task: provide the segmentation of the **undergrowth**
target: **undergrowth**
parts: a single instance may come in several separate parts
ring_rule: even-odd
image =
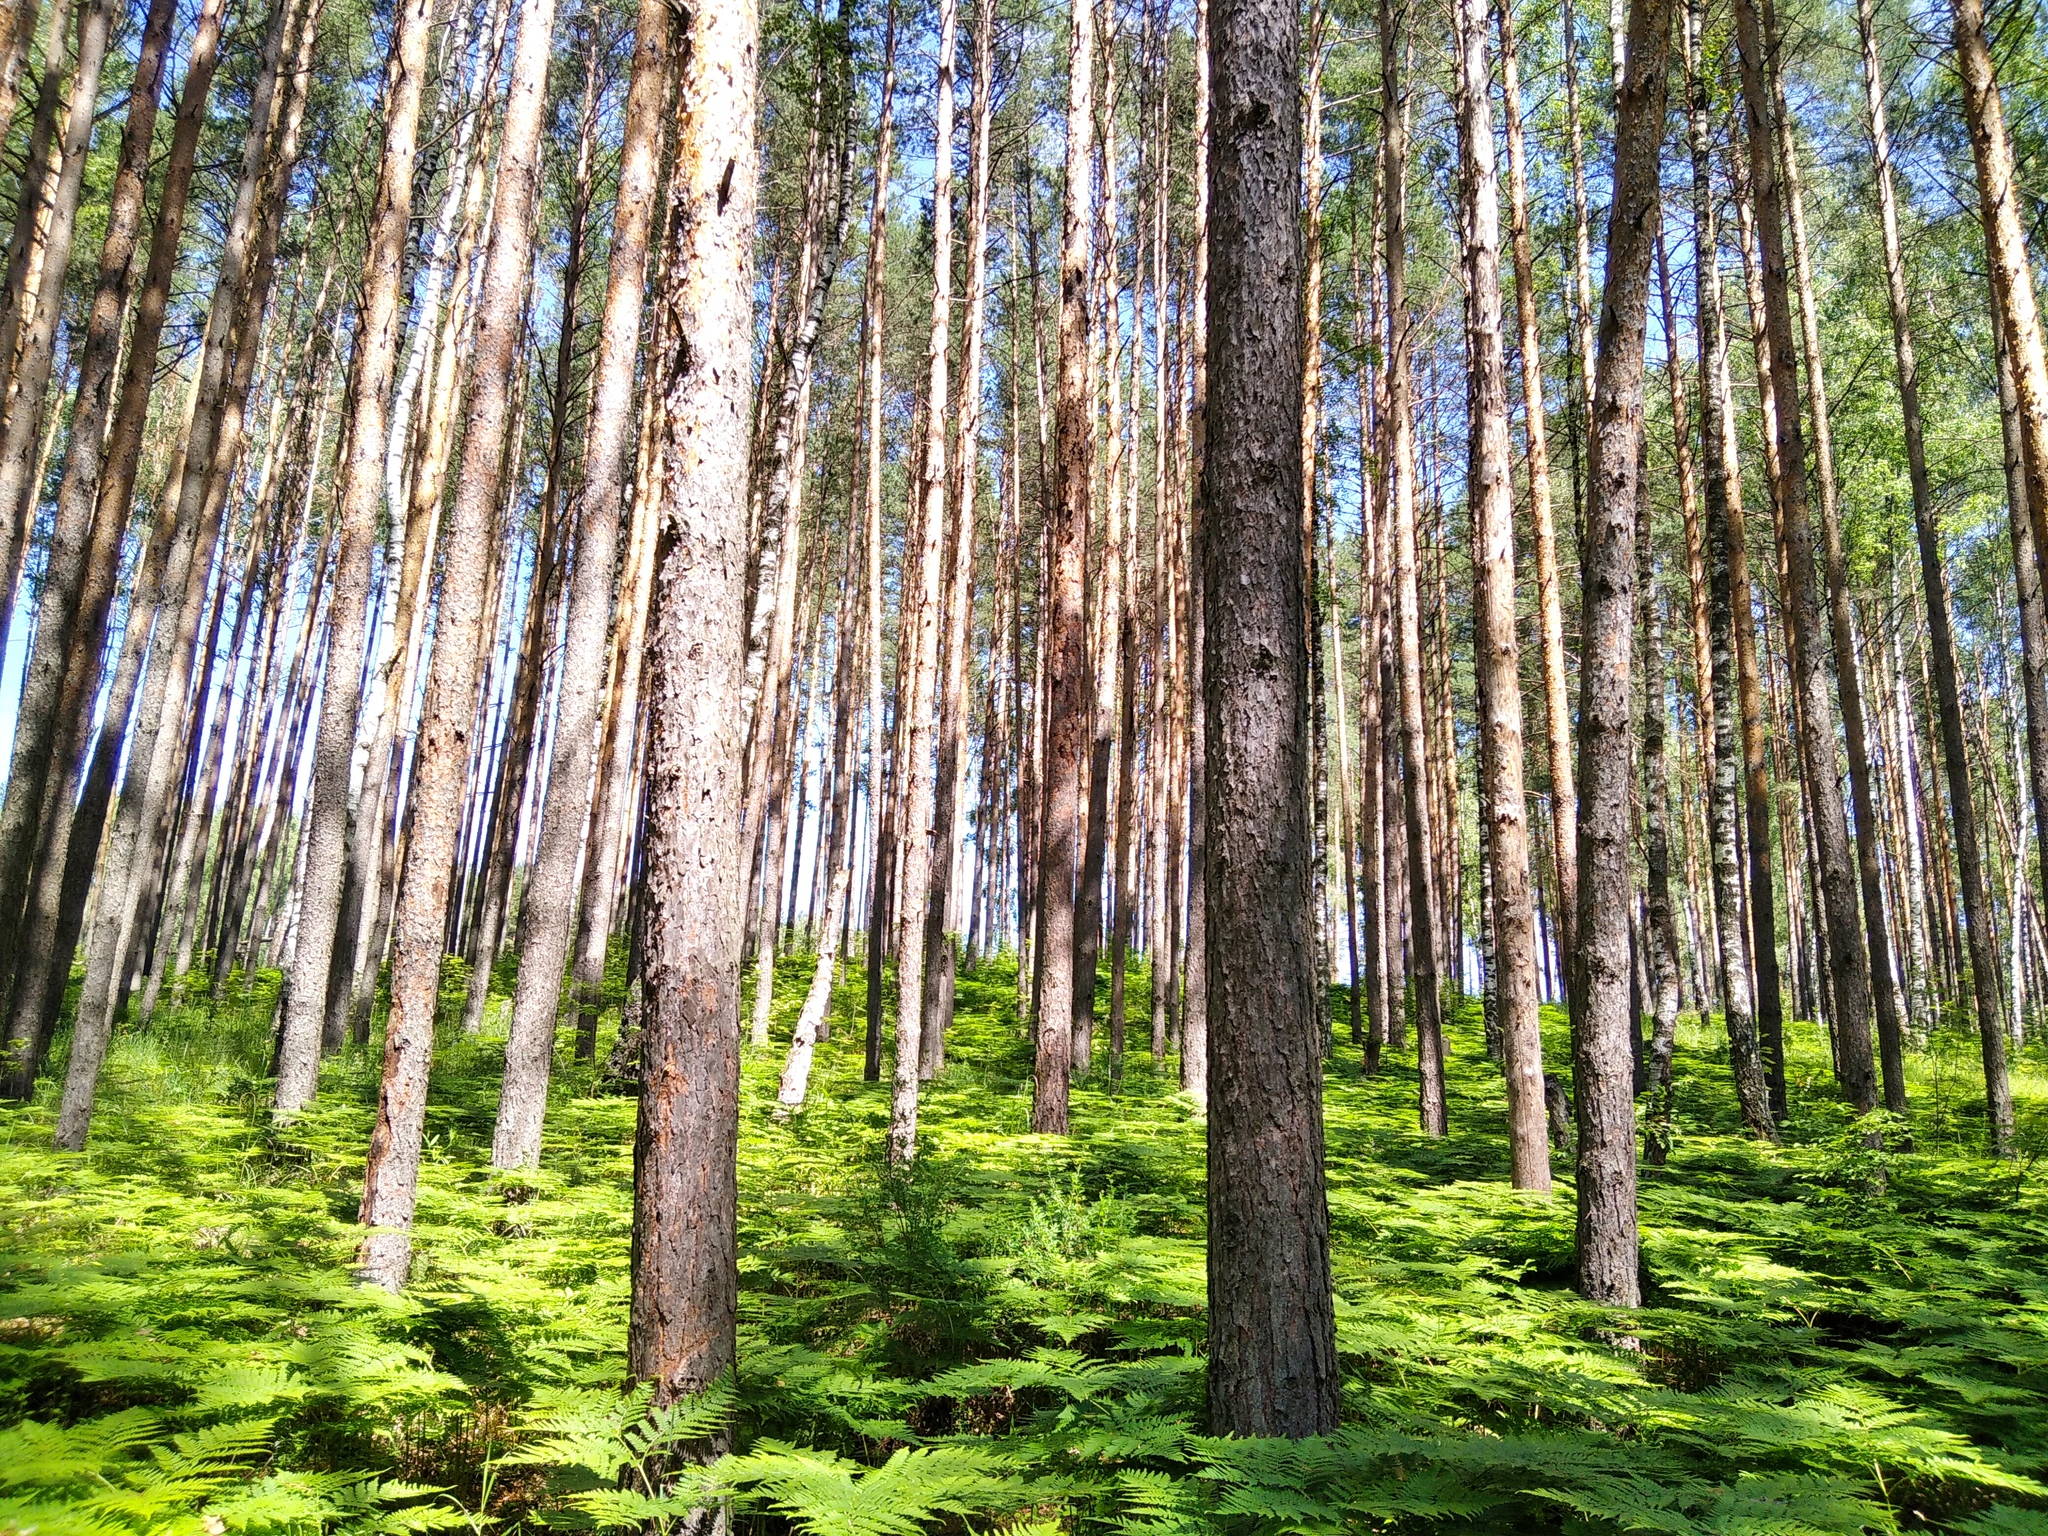
[[[1834,1100],[1821,1035],[1794,1032],[1792,1117],[1782,1149],[1744,1139],[1715,1027],[1683,1022],[1670,1165],[1642,1170],[1644,1308],[1615,1315],[1573,1294],[1570,1159],[1549,1202],[1508,1189],[1502,1087],[1468,1006],[1450,1031],[1451,1135],[1433,1143],[1417,1134],[1412,1054],[1365,1082],[1348,1048],[1329,1067],[1326,1114],[1345,1427],[1307,1444],[1210,1439],[1203,1409],[1203,1123],[1143,1053],[1077,1087],[1070,1139],[1028,1135],[1029,1061],[1007,960],[963,972],[946,1073],[928,1087],[915,1170],[899,1175],[880,1161],[888,1087],[861,1082],[857,968],[842,988],[804,1112],[776,1119],[772,1085],[810,966],[778,966],[777,1047],[747,1054],[741,1153],[742,1334],[737,1379],[663,1414],[624,1390],[633,1103],[603,1096],[563,1042],[540,1172],[506,1180],[487,1167],[504,1022],[497,999],[478,1039],[448,1028],[437,1049],[413,1288],[399,1300],[351,1283],[354,1223],[378,1057],[373,1048],[331,1060],[314,1110],[285,1132],[262,1114],[274,975],[218,1004],[174,1004],[114,1046],[88,1153],[51,1152],[52,1095],[0,1117],[0,1533],[406,1532],[660,1527],[716,1496],[752,1531],[857,1536],[973,1531],[1262,1532],[2048,1532],[2048,1189],[2035,1162],[2048,1146],[2048,1057],[2020,1055],[2018,1159],[1986,1161],[1968,1039],[1940,1033],[1912,1058],[1914,1113],[1874,1151]],[[666,1485],[646,1475],[649,1459],[717,1435],[733,1452]],[[1561,1018],[1545,1012],[1550,1059],[1568,1060]]]

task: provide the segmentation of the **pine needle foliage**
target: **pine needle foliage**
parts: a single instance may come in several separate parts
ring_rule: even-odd
[[[1744,1138],[1714,1021],[1684,1021],[1670,1163],[1643,1173],[1644,1308],[1619,1316],[1575,1297],[1568,1161],[1550,1202],[1508,1188],[1502,1087],[1467,1007],[1451,1031],[1452,1136],[1431,1144],[1413,1133],[1413,1060],[1362,1082],[1342,1059],[1329,1067],[1326,1103],[1346,1422],[1328,1439],[1294,1443],[1213,1439],[1204,1424],[1204,1128],[1166,1064],[1139,1055],[1077,1088],[1072,1138],[1029,1136],[1029,1061],[1007,959],[963,970],[947,1071],[928,1088],[920,1157],[903,1173],[881,1159],[888,1092],[860,1081],[859,971],[849,970],[803,1111],[778,1119],[772,1086],[810,967],[779,965],[775,1047],[747,1058],[741,1151],[743,1332],[738,1376],[701,1398],[658,1412],[624,1381],[633,1108],[563,1050],[540,1170],[508,1179],[488,1170],[504,1010],[474,1039],[450,1027],[437,1048],[413,1287],[396,1300],[352,1281],[362,1150],[374,1104],[376,1048],[330,1061],[315,1110],[281,1133],[262,1114],[273,977],[208,1008],[172,1008],[115,1044],[89,1153],[50,1152],[48,1099],[0,1120],[0,1531],[87,1535],[668,1529],[713,1502],[753,1536],[1487,1532],[1832,1533],[1931,1530],[1986,1536],[2048,1533],[2048,1180],[2048,1057],[2017,1062],[2021,1157],[1997,1164],[1981,1156],[1982,1109],[1942,1065],[1968,1043],[1942,1038],[1914,1057],[1914,1112],[1874,1150],[1833,1099],[1821,1034],[1794,1031],[1793,1116],[1782,1148]],[[1564,1059],[1564,1020],[1546,1015],[1547,1049]]]

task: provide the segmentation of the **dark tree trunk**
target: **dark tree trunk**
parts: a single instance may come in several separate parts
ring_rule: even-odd
[[[1094,977],[1075,974],[1077,846],[1081,833],[1079,782],[1091,714],[1082,595],[1094,450],[1087,410],[1089,247],[1094,29],[1092,0],[1073,0],[1070,31],[1065,191],[1060,279],[1059,352],[1056,475],[1049,542],[1051,568],[1045,573],[1048,641],[1046,754],[1040,839],[1036,1053],[1032,1130],[1063,1135],[1068,1131],[1068,1082],[1071,1064],[1071,1030],[1080,988],[1092,989]]]
[[[1308,908],[1311,846],[1305,761],[1309,716],[1301,517],[1301,331],[1270,318],[1298,314],[1302,295],[1298,12],[1291,0],[1221,0],[1208,50],[1219,113],[1210,163],[1212,247],[1207,299],[1213,347],[1203,479],[1209,929],[1229,964],[1210,968],[1209,1004],[1214,1025],[1208,1148],[1209,1403],[1214,1434],[1307,1436],[1336,1429],[1339,1400],[1323,1157],[1320,1033],[1313,991],[1320,985]]]

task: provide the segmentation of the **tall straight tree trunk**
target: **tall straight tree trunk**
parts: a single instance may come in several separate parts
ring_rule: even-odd
[[[1468,378],[1468,498],[1473,515],[1474,655],[1480,705],[1482,816],[1490,881],[1493,964],[1489,972],[1505,1059],[1512,1185],[1547,1192],[1550,1181],[1524,787],[1521,679],[1516,624],[1513,499],[1509,456],[1508,389],[1501,321],[1499,188],[1495,161],[1487,39],[1487,0],[1458,0],[1454,20]],[[1541,414],[1540,392],[1533,399],[1532,414]]]
[[[1081,834],[1079,788],[1090,716],[1082,593],[1093,470],[1092,430],[1086,409],[1089,344],[1088,290],[1093,126],[1091,114],[1094,41],[1093,0],[1072,0],[1068,61],[1067,128],[1060,278],[1057,443],[1048,551],[1041,624],[1047,632],[1047,726],[1038,866],[1037,1021],[1032,1131],[1066,1134],[1073,1020],[1082,986],[1092,992],[1093,976],[1076,977],[1076,844]]]
[[[667,402],[655,618],[649,642],[649,729],[643,1004],[647,1030],[636,1143],[629,1370],[663,1405],[703,1391],[733,1367],[737,1346],[738,935],[745,872],[739,852],[746,531],[745,473],[756,205],[755,80],[759,19],[752,0],[693,9],[679,55],[667,299],[679,342],[659,381]]]
[[[898,707],[907,717],[898,732],[904,751],[899,779],[902,790],[902,883],[898,891],[897,1012],[889,1155],[899,1167],[914,1157],[920,1075],[927,907],[931,896],[936,788],[933,755],[943,593],[943,542],[947,518],[947,449],[952,246],[951,207],[957,0],[940,0],[933,211],[934,281],[922,452],[922,511],[915,548],[906,540],[899,639]]]
[[[1638,496],[1639,603],[1644,675],[1644,713],[1642,730],[1643,822],[1646,879],[1643,935],[1649,981],[1651,1029],[1639,1082],[1668,1105],[1677,1019],[1681,1001],[1678,940],[1670,877],[1670,764],[1667,750],[1668,710],[1664,653],[1665,627],[1661,594],[1656,590],[1656,563],[1651,549],[1647,497]]]
[[[1444,1079],[1438,935],[1438,872],[1433,847],[1431,764],[1423,691],[1421,621],[1416,546],[1414,411],[1412,363],[1413,323],[1406,296],[1407,192],[1407,108],[1401,79],[1402,33],[1410,14],[1397,0],[1380,0],[1383,101],[1392,105],[1382,112],[1386,164],[1385,249],[1388,329],[1387,376],[1387,435],[1392,512],[1394,649],[1411,934],[1408,976],[1417,1027],[1420,1125],[1426,1136],[1442,1136],[1448,1128]]]
[[[987,299],[987,237],[995,58],[995,19],[992,0],[981,0],[976,12],[965,294],[958,429],[951,495],[950,572],[944,605],[931,875],[925,918],[921,1073],[929,1078],[943,1065],[945,1037],[952,1021],[955,956],[947,935],[958,831],[960,781],[965,769],[968,725],[967,683],[971,657],[975,582],[975,537],[985,311]]]
[[[352,680],[360,673],[367,639],[365,620],[381,490],[379,457],[397,354],[401,288],[433,9],[428,0],[405,0],[394,21],[386,72],[385,133],[366,245],[349,391],[352,412],[332,516],[338,528],[333,629],[328,642],[330,677]],[[297,941],[283,1005],[276,1112],[289,1118],[310,1102],[316,1087],[328,978],[340,912],[349,811],[349,773],[360,699],[352,686],[324,688],[314,747],[314,767],[306,825],[300,834],[306,845]]]
[[[1878,1102],[1877,1074],[1871,1057],[1869,957],[1859,937],[1858,891],[1833,744],[1833,706],[1828,693],[1815,571],[1797,366],[1783,240],[1783,201],[1771,127],[1772,113],[1763,57],[1764,28],[1756,0],[1737,0],[1736,12],[1766,330],[1769,337],[1788,587],[1783,596],[1796,643],[1792,654],[1798,733],[1817,845],[1820,887],[1826,914],[1839,1076],[1849,1101],[1861,1111]]]
[[[610,852],[599,835],[587,836],[609,627],[619,514],[635,427],[632,398],[644,300],[645,276],[660,156],[663,101],[669,72],[669,11],[664,0],[645,0],[639,5],[605,302],[591,387],[590,434],[576,516],[577,554],[570,588],[560,698],[539,837],[522,907],[518,949],[520,957],[492,1157],[501,1170],[531,1166],[538,1161],[562,980],[575,913],[578,847],[593,861]]]
[[[1220,0],[1209,46],[1218,122],[1210,167],[1214,249],[1206,296],[1214,344],[1203,488],[1208,798],[1207,889],[1210,929],[1228,964],[1211,967],[1209,996],[1215,1027],[1208,1144],[1209,1418],[1215,1434],[1302,1437],[1335,1430],[1339,1406],[1322,1115],[1321,1036],[1313,993],[1320,985],[1309,911],[1311,839],[1306,763],[1309,717],[1301,474],[1302,331],[1271,318],[1301,313],[1299,12],[1292,0]]]
[[[1885,1107],[1894,1114],[1906,1112],[1904,1034],[1896,993],[1878,840],[1879,812],[1874,798],[1859,653],[1854,631],[1833,453],[1831,423],[1794,131],[1784,92],[1781,39],[1772,0],[1759,0],[1765,28],[1766,70],[1782,179],[1782,196],[1792,242],[1792,276],[1807,367],[1807,398],[1811,406],[1829,623],[1849,768],[1858,875]]]
[[[2004,1029],[1997,1004],[1998,959],[1995,927],[1985,877],[1964,730],[1953,633],[1944,580],[1941,541],[1926,459],[1909,296],[1899,231],[1873,0],[1858,0],[1857,17],[1862,50],[1866,105],[1874,157],[1896,369],[1928,629],[1927,639],[1939,710],[1940,738],[1970,954],[1972,985],[1985,1078],[1990,1149],[1995,1157],[2007,1154],[2013,1129],[2013,1103],[2007,1072]]]
[[[410,1230],[416,1202],[427,1084],[455,849],[477,686],[480,617],[492,541],[503,503],[513,380],[531,262],[547,75],[555,17],[555,0],[522,0],[506,109],[489,243],[478,298],[476,339],[465,413],[462,462],[445,528],[439,614],[413,768],[407,853],[395,910],[390,1010],[378,1110],[372,1135],[359,1220],[367,1229],[359,1270],[368,1281],[394,1291],[403,1287],[410,1266]]]
[[[1193,198],[1194,202],[1192,271],[1189,290],[1191,310],[1188,484],[1191,501],[1187,519],[1187,813],[1187,931],[1184,965],[1187,980],[1180,1035],[1180,1089],[1206,1110],[1209,1081],[1207,927],[1207,769],[1205,552],[1203,479],[1207,457],[1209,228],[1210,224],[1210,140],[1212,91],[1209,0],[1196,0]]]
[[[152,0],[142,35],[82,354],[66,452],[36,617],[35,648],[28,662],[15,722],[12,760],[0,825],[0,996],[5,996],[17,969],[18,947],[27,935],[21,920],[38,824],[68,817],[71,801],[46,807],[54,739],[60,731],[59,704],[74,661],[73,640],[81,616],[87,624],[79,639],[92,643],[95,675],[104,635],[85,599],[97,561],[109,593],[127,518],[97,517],[105,430],[113,400],[115,370],[130,292],[158,105],[174,13],[170,0]],[[39,1005],[41,980],[30,987]],[[59,788],[68,775],[58,766]]]
[[[1709,162],[1709,83],[1697,63],[1702,0],[1689,0],[1686,29],[1701,404],[1700,437],[1711,610],[1711,677],[1717,706],[1712,719],[1708,793],[1710,858],[1719,943],[1716,962],[1733,1078],[1745,1122],[1753,1135],[1776,1138],[1771,1088],[1753,1012],[1749,957],[1744,947],[1742,874],[1738,846],[1736,712],[1728,705],[1738,703],[1745,742],[1756,737],[1761,776],[1760,723],[1757,719],[1754,650],[1738,483],[1734,480],[1723,379],[1726,371],[1726,333],[1719,265],[1718,229]],[[1763,850],[1761,906],[1754,957],[1760,979],[1767,972],[1774,1006],[1777,984],[1775,925],[1771,918],[1767,784],[1752,783],[1749,835]],[[1745,674],[1738,661],[1747,635],[1750,666]]]
[[[1084,1079],[1091,1069],[1096,987],[1104,923],[1106,862],[1109,849],[1111,774],[1117,725],[1119,654],[1114,640],[1120,624],[1123,548],[1122,525],[1125,460],[1121,430],[1121,374],[1116,365],[1120,271],[1117,138],[1118,77],[1114,20],[1106,4],[1097,23],[1103,70],[1097,109],[1095,156],[1101,179],[1093,268],[1095,312],[1090,316],[1094,356],[1086,404],[1091,436],[1091,459],[1102,458],[1101,556],[1091,575],[1084,577],[1083,609],[1087,617],[1090,682],[1092,686],[1081,862],[1076,892],[1071,1076]],[[1101,438],[1105,415],[1108,429],[1106,442]]]
[[[1577,1128],[1577,1244],[1580,1291],[1595,1303],[1632,1308],[1639,1303],[1633,1079],[1629,1029],[1630,933],[1629,815],[1632,725],[1630,668],[1635,626],[1635,550],[1644,403],[1644,350],[1650,269],[1660,213],[1659,167],[1666,109],[1672,0],[1631,0],[1628,27],[1629,76],[1617,94],[1614,181],[1592,406],[1581,622],[1578,939],[1573,1047]]]
[[[869,252],[864,284],[862,338],[866,406],[864,511],[866,675],[868,726],[867,792],[871,867],[866,943],[864,1080],[879,1081],[883,986],[883,914],[893,842],[893,824],[888,809],[883,690],[882,498],[883,494],[883,349],[886,314],[886,232],[893,143],[893,99],[897,31],[896,0],[890,0],[887,16],[875,162],[875,182],[869,217]]]
[[[1542,350],[1529,209],[1512,0],[1496,0],[1509,171],[1511,249],[1514,273],[1530,496],[1530,529],[1536,564],[1539,644],[1553,819],[1557,830],[1552,840],[1556,880],[1564,897],[1558,910],[1562,946],[1569,954],[1574,948],[1577,837],[1576,787],[1573,767],[1560,583],[1550,477],[1547,416],[1541,360]]]

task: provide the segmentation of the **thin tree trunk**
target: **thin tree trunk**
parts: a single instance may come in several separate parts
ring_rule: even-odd
[[[1990,1149],[1994,1157],[2007,1154],[2013,1129],[2013,1102],[2007,1072],[2004,1033],[1997,1006],[1997,937],[1984,872],[1964,732],[1952,626],[1944,584],[1941,542],[1926,460],[1908,290],[1899,233],[1872,0],[1858,0],[1857,15],[1863,58],[1866,101],[1876,172],[1894,352],[1933,671],[1940,714],[1940,737],[1970,953],[1972,984],[1985,1078]]]
[[[159,627],[150,645],[158,664],[148,669],[111,844],[106,851],[57,1132],[58,1146],[77,1151],[88,1135],[97,1076],[128,974],[128,955],[155,881],[153,842],[171,790],[193,649],[219,533],[224,486],[214,486],[216,466],[225,470],[239,444],[240,388],[246,390],[247,377],[231,377],[230,358],[236,344],[255,352],[275,245],[273,215],[282,209],[264,190],[279,191],[295,156],[301,91],[287,90],[288,104],[277,99],[288,43],[302,14],[293,0],[279,0],[270,21],[251,103],[240,181],[223,244],[179,475],[165,484],[164,499],[175,504],[176,523],[150,603]],[[316,0],[300,36],[301,50],[319,19]]]
[[[1412,358],[1414,324],[1406,296],[1407,106],[1401,79],[1402,33],[1408,13],[1393,0],[1381,0],[1381,50],[1384,102],[1400,104],[1382,112],[1386,147],[1385,246],[1389,340],[1387,363],[1388,439],[1391,482],[1395,655],[1411,933],[1409,971],[1417,1027],[1420,1125],[1426,1136],[1442,1136],[1448,1127],[1443,1075],[1436,860],[1432,849],[1433,795],[1422,677],[1421,626],[1416,547],[1414,416]]]
[[[933,753],[943,585],[943,548],[948,498],[946,454],[951,303],[951,218],[956,0],[941,0],[936,89],[935,185],[933,203],[934,282],[922,451],[922,507],[914,541],[906,535],[902,583],[898,676],[899,741],[903,750],[898,777],[902,798],[901,883],[897,893],[897,1009],[889,1155],[895,1165],[907,1165],[915,1153],[920,1072],[927,908],[931,896],[936,786]]]
[[[17,354],[11,346],[0,352],[0,367],[13,364],[4,413],[0,413],[0,542],[0,636],[10,626],[16,594],[13,574],[25,556],[41,490],[39,448],[57,331],[96,114],[101,73],[119,7],[114,0],[94,0],[80,15],[65,120],[58,145],[59,167],[50,199],[47,227],[41,237],[40,270],[32,308],[24,301],[15,313],[21,326]],[[0,895],[18,901],[12,881]]]
[[[920,1038],[923,1076],[929,1078],[943,1066],[945,1037],[952,1021],[955,956],[947,925],[955,858],[960,780],[966,767],[968,720],[966,693],[973,638],[976,502],[978,488],[984,325],[987,296],[987,237],[995,61],[995,17],[992,0],[981,0],[976,10],[965,293],[958,428],[953,470],[950,569],[945,598],[932,842],[931,883],[924,920],[924,975]]]
[[[15,721],[12,760],[0,825],[0,992],[3,997],[12,985],[21,941],[49,928],[26,929],[21,921],[38,825],[67,818],[77,790],[60,804],[46,804],[53,761],[60,790],[74,777],[83,745],[67,738],[65,758],[53,759],[54,737],[75,737],[58,711],[68,674],[84,660],[74,655],[74,640],[90,647],[95,682],[104,641],[103,613],[87,589],[95,585],[111,596],[127,516],[98,515],[103,442],[113,398],[116,364],[130,292],[155,123],[174,13],[170,0],[152,0],[142,33],[91,308],[78,369],[78,383],[36,618],[36,645],[27,665]],[[29,991],[40,1005],[40,977]]]
[[[1553,817],[1557,828],[1553,843],[1556,879],[1563,896],[1559,911],[1562,947],[1569,953],[1574,947],[1577,817],[1558,562],[1551,490],[1547,418],[1541,360],[1542,350],[1529,209],[1512,0],[1495,0],[1499,28],[1509,173],[1511,250],[1514,270],[1530,496],[1530,527],[1535,556],[1541,669]]]
[[[1873,795],[1860,661],[1854,631],[1834,464],[1830,416],[1795,139],[1783,86],[1780,36],[1772,0],[1760,0],[1765,29],[1765,64],[1783,184],[1782,196],[1792,242],[1792,276],[1807,367],[1807,396],[1812,412],[1824,567],[1835,672],[1849,766],[1858,876],[1885,1107],[1897,1115],[1906,1112],[1904,1037],[1897,1001],[1878,844],[1879,815]]]
[[[394,21],[386,76],[385,133],[367,239],[349,391],[352,412],[332,516],[339,531],[335,561],[334,627],[329,642],[329,676],[351,681],[359,674],[366,645],[365,618],[379,505],[378,453],[383,441],[391,378],[396,365],[400,297],[433,6],[425,0],[406,0]],[[289,1118],[312,1099],[316,1086],[329,971],[341,903],[349,810],[349,773],[360,699],[352,686],[323,689],[307,821],[301,833],[306,855],[294,960],[283,1003],[276,1112]]]
[[[1187,979],[1180,1031],[1180,1087],[1206,1113],[1209,1092],[1208,947],[1206,604],[1204,593],[1206,555],[1204,479],[1207,459],[1208,333],[1207,295],[1210,266],[1210,141],[1212,89],[1209,0],[1196,0],[1193,209],[1192,301],[1188,477],[1191,502],[1186,520],[1187,644],[1186,648],[1187,750],[1187,933],[1183,965]]]
[[[1701,405],[1700,434],[1712,618],[1710,663],[1714,698],[1738,702],[1745,743],[1757,742],[1758,773],[1750,783],[1749,830],[1752,847],[1762,847],[1764,864],[1751,875],[1759,884],[1755,958],[1760,979],[1768,973],[1773,1006],[1776,1000],[1777,969],[1768,854],[1768,785],[1762,782],[1761,739],[1739,486],[1728,436],[1725,317],[1723,312],[1716,207],[1709,169],[1709,83],[1697,63],[1703,0],[1690,0],[1685,22],[1689,97]],[[1744,949],[1742,872],[1739,865],[1734,712],[1723,703],[1712,715],[1709,786],[1710,856],[1719,941],[1716,962],[1734,1082],[1745,1122],[1756,1136],[1776,1138],[1771,1084],[1753,1015],[1749,958]]]
[[[504,1169],[532,1166],[538,1159],[560,993],[575,907],[575,877],[579,845],[591,861],[611,854],[599,835],[587,835],[619,516],[634,425],[631,402],[644,299],[646,263],[660,156],[663,101],[669,69],[669,12],[664,0],[643,0],[638,15],[604,312],[591,387],[590,435],[577,513],[577,555],[570,591],[558,718],[537,847],[522,907],[518,950],[521,960],[507,1045],[507,1062],[493,1144],[493,1166]]]
[[[1783,246],[1783,207],[1771,127],[1772,115],[1762,53],[1764,31],[1756,0],[1738,0],[1736,11],[1766,328],[1771,352],[1771,392],[1775,406],[1787,587],[1783,595],[1795,643],[1792,652],[1799,739],[1817,846],[1820,890],[1825,905],[1834,1010],[1830,1011],[1840,1052],[1839,1074],[1847,1098],[1860,1111],[1878,1103],[1877,1072],[1871,1059],[1869,958],[1859,937],[1858,893],[1833,746],[1833,707],[1828,694],[1816,587],[1797,365]]]

